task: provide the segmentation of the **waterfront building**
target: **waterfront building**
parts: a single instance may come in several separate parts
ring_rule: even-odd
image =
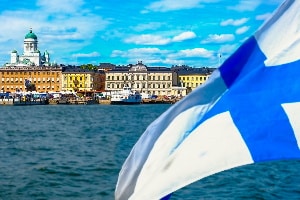
[[[178,78],[179,85],[183,87],[187,88],[187,93],[191,92],[193,90],[204,83],[206,81],[207,81],[214,69],[212,68],[205,68],[207,67],[199,68],[193,68],[187,67],[189,68],[184,68],[177,70]]]
[[[11,58],[10,63],[6,64],[6,66],[49,66],[50,64],[50,55],[47,50],[42,54],[38,48],[38,39],[35,33],[34,34],[31,28],[28,33],[25,35],[23,47],[23,54],[19,55],[16,49],[11,52]]]
[[[27,90],[25,84],[26,80],[30,83],[34,85],[36,92],[48,92],[53,91],[57,92],[61,90],[61,80],[62,72],[61,67],[26,67],[22,66],[16,67],[4,67],[0,68],[0,87],[2,92],[8,92],[25,91]]]
[[[105,85],[105,75],[104,71],[98,70],[100,71],[96,70],[83,69],[79,67],[73,66],[69,67],[63,67],[62,72],[62,91],[76,92],[91,91],[104,91]]]
[[[129,86],[134,90],[143,93],[154,95],[172,95],[173,73],[170,68],[162,67],[148,67],[141,62],[143,61],[139,61],[138,63],[133,65],[131,64],[127,66],[117,66],[113,69],[106,71],[106,76],[105,91],[111,91],[122,90],[124,86]]]

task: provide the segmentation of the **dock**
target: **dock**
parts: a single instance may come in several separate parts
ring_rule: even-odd
[[[9,99],[0,99],[0,105],[13,105],[13,102],[15,102]]]
[[[145,104],[173,104],[177,102],[177,100],[175,99],[143,99],[142,103]]]

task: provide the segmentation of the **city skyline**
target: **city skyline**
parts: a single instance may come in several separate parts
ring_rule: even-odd
[[[226,1],[222,0],[160,0],[156,1],[142,0],[138,2],[114,0],[107,2],[90,1],[84,0],[47,1],[43,0],[13,1],[4,0],[1,6],[0,18],[2,22],[2,30],[0,34],[0,66],[10,61],[10,54],[13,49],[22,54],[24,37],[31,27],[38,38],[39,50],[43,51],[47,50],[51,55],[51,61],[60,64],[96,64],[108,62],[118,65],[134,64],[141,60],[146,66],[159,66],[186,65],[200,67],[216,67],[232,54],[245,40],[255,32],[280,4],[282,0],[274,0],[270,2],[245,0]]]

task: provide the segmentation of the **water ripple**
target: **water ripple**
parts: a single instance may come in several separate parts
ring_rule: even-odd
[[[20,199],[25,200],[39,199],[52,200],[60,199],[85,200],[110,200],[114,199],[114,191],[120,169],[122,164],[137,140],[151,122],[171,105],[153,105],[119,106],[102,105],[54,106],[45,106],[19,107],[9,106],[1,107],[0,124],[0,178],[0,200]],[[298,185],[300,181],[300,176],[298,172],[300,161],[286,161],[259,164],[237,168],[208,177],[186,187],[174,193],[171,200],[220,199],[300,199],[300,190]]]

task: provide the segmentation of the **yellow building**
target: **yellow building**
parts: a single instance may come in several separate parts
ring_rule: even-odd
[[[97,71],[93,70],[83,69],[76,67],[68,67],[63,70],[62,75],[62,91],[78,92],[83,91],[104,91],[105,83],[105,73],[102,71]]]
[[[187,70],[182,70],[178,71],[178,74],[179,84],[183,87],[187,88],[187,93],[191,92],[193,90],[204,83],[210,76],[213,70],[214,69],[208,68],[190,68]]]
[[[46,66],[40,67],[24,67],[6,67],[0,68],[0,88],[2,92],[7,92],[26,91],[25,81],[29,79],[29,83],[34,84],[36,92],[48,92],[52,91],[57,92],[61,90],[61,81],[62,71],[60,67],[44,67]]]

